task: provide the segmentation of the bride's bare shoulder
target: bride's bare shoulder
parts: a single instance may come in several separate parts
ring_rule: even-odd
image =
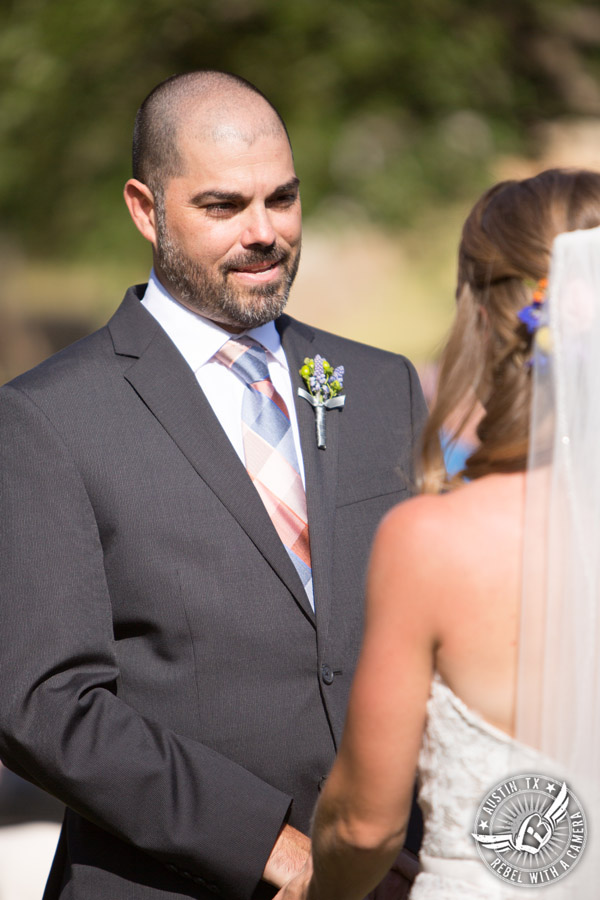
[[[438,558],[447,556],[456,560],[465,552],[472,553],[474,544],[486,543],[500,532],[510,529],[518,516],[523,497],[523,477],[521,473],[506,475],[489,475],[442,495],[420,495],[393,508],[382,521],[378,535],[378,541],[393,545],[396,557],[406,554],[414,561],[426,556],[430,561],[433,553]]]

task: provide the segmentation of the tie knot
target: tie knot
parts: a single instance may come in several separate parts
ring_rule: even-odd
[[[249,338],[244,337],[237,340],[229,339],[215,355],[215,359],[225,365],[237,374],[249,385],[264,381],[270,380],[265,350],[261,345]]]

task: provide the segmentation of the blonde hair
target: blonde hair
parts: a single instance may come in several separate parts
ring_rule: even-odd
[[[434,494],[462,483],[465,478],[472,479],[496,472],[511,472],[525,470],[528,450],[531,389],[531,336],[518,317],[518,312],[531,301],[531,288],[526,281],[537,281],[548,274],[553,239],[561,232],[600,226],[600,174],[588,171],[553,169],[522,181],[504,181],[489,189],[474,206],[463,227],[459,255],[456,316],[440,362],[438,393],[423,433],[420,473],[421,491]],[[477,429],[478,445],[468,459],[462,472],[449,479],[438,434],[459,406],[466,411],[449,435],[451,442],[458,440],[479,399],[485,411]]]

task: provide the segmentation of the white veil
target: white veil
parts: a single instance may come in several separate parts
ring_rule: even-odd
[[[576,871],[564,880],[565,896],[600,897],[600,228],[559,234],[554,243],[547,304],[548,322],[538,330],[533,360],[533,391],[530,452],[528,465],[516,733],[517,739],[555,761],[586,812],[588,831],[587,846]]]

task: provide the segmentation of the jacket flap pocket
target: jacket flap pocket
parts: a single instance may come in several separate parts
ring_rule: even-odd
[[[337,500],[336,505],[340,507],[390,493],[406,494],[410,491],[407,477],[398,467],[396,469],[379,469],[358,472],[354,477],[341,480],[338,484]]]

